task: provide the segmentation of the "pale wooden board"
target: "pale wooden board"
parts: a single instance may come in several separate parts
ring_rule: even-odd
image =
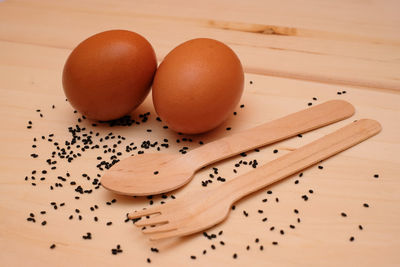
[[[157,52],[157,56],[160,60],[174,47],[187,40],[198,37],[208,37],[217,39],[227,43],[238,53],[247,72],[252,73],[340,84],[357,85],[398,90],[400,86],[400,58],[400,20],[396,12],[400,7],[398,1],[374,1],[366,3],[362,1],[337,1],[330,3],[322,3],[318,1],[282,1],[278,4],[268,1],[237,2],[227,1],[204,1],[195,4],[191,1],[158,1],[150,3],[146,1],[114,1],[110,3],[106,1],[54,1],[8,0],[3,3],[0,12],[0,29],[1,39],[13,42],[32,43],[47,46],[72,49],[81,41],[94,33],[115,28],[129,29],[144,35],[153,45]]]
[[[232,132],[248,128],[306,107],[308,102],[316,103],[336,98],[348,100],[356,107],[356,114],[350,119],[263,149],[248,155],[247,160],[256,159],[262,164],[287,152],[284,147],[296,148],[355,119],[368,117],[380,121],[384,129],[379,135],[323,163],[323,171],[315,167],[305,170],[303,178],[293,177],[270,188],[274,194],[266,194],[267,189],[254,194],[238,203],[226,222],[210,230],[210,234],[224,230],[223,235],[211,241],[199,234],[187,238],[156,243],[149,242],[132,223],[123,223],[125,213],[147,206],[149,200],[115,196],[102,188],[75,201],[74,187],[67,184],[50,192],[49,186],[68,170],[73,175],[70,179],[89,187],[90,183],[80,176],[84,172],[95,178],[98,151],[90,151],[70,164],[58,163],[56,170],[46,175],[47,179],[34,187],[23,180],[33,170],[49,169],[45,160],[54,147],[49,142],[40,140],[36,149],[41,156],[37,159],[31,158],[33,138],[54,133],[57,140],[70,138],[67,127],[76,125],[78,116],[65,100],[61,85],[61,71],[66,58],[74,45],[92,33],[114,26],[138,28],[155,46],[159,59],[181,41],[204,34],[228,42],[239,53],[247,70],[258,66],[278,72],[284,70],[294,78],[298,72],[320,77],[327,75],[353,82],[393,84],[393,77],[398,80],[398,18],[394,15],[396,2],[365,2],[359,1],[334,4],[311,2],[296,2],[291,12],[285,3],[261,8],[258,2],[248,5],[231,2],[229,12],[225,12],[226,3],[192,5],[186,2],[166,4],[133,3],[122,1],[114,4],[85,2],[27,2],[5,1],[0,4],[0,74],[1,151],[0,156],[0,260],[4,266],[42,266],[101,265],[145,265],[148,256],[154,265],[237,265],[262,266],[269,265],[337,266],[398,265],[400,261],[399,173],[400,97],[395,91],[337,85],[272,77],[247,73],[245,93],[241,102],[245,107],[218,129],[202,137],[192,137],[195,142],[175,143],[178,135],[162,128],[156,117],[150,98],[132,115],[136,118],[140,113],[151,112],[148,123],[132,127],[94,127],[103,135],[113,132],[127,137],[123,144],[134,142],[139,145],[145,140],[158,141],[168,137],[171,147],[164,152],[176,153],[185,144],[191,149],[197,147],[199,140],[210,141],[227,134],[226,127],[232,127]],[[300,28],[316,31],[318,37],[291,37],[215,29],[203,25],[207,19]],[[268,57],[276,57],[275,63],[263,56],[264,49],[251,46],[273,41],[277,47],[308,48],[324,51],[337,60],[337,65],[318,55],[291,56],[289,51],[272,49]],[[212,170],[208,167],[196,175],[187,187],[174,193],[178,198],[180,194],[203,189],[200,184]],[[242,158],[236,157],[215,165],[223,177],[233,178],[232,166]],[[110,250],[120,243],[124,253],[114,256]],[[55,211],[49,203],[53,201],[66,204]],[[38,221],[34,224],[25,220],[32,211]],[[82,235],[90,230],[93,240],[83,240]],[[251,167],[239,167],[238,174],[250,171]],[[76,208],[80,208],[83,221],[77,220]],[[300,198],[304,193],[311,197],[306,203]],[[105,204],[114,197],[118,201],[111,206]],[[95,204],[100,207],[94,213],[88,208]],[[161,253],[151,253],[150,247],[157,247]],[[324,19],[337,13],[340,19]],[[91,128],[91,122],[84,121],[81,125]],[[26,128],[30,119],[33,123],[33,129]],[[362,59],[347,60],[353,54]],[[317,8],[321,12],[311,12],[310,6]],[[54,242],[57,246],[53,251],[48,248]],[[246,219],[242,210],[247,210],[250,215]],[[347,212],[348,218],[341,217],[340,212]],[[39,224],[44,218],[47,222],[46,227]],[[282,16],[286,11],[297,16]],[[113,221],[113,226],[105,226],[106,221]],[[279,241],[279,246],[272,246],[271,241]],[[293,213],[294,207],[300,211],[299,216]],[[99,222],[93,222],[93,216],[99,216]],[[285,235],[279,235],[279,229],[285,229]],[[47,210],[47,215],[40,215],[40,210]],[[288,224],[294,224],[296,229],[290,230]],[[363,231],[358,230],[359,223],[365,227]],[[298,216],[302,219],[300,225],[295,221]],[[350,235],[355,237],[355,242],[349,242]],[[232,259],[233,252],[238,254],[238,259]],[[265,211],[262,215],[257,212],[260,207]],[[261,222],[262,217],[268,217],[268,222]],[[197,255],[197,260],[191,260],[190,255]],[[371,208],[361,207],[365,201]],[[67,220],[70,214],[74,215],[74,220]],[[272,232],[268,229],[273,225],[277,228]],[[203,257],[202,250],[207,248],[207,254]],[[379,179],[372,178],[375,173],[380,175]],[[160,24],[168,27],[160,31]],[[313,188],[314,195],[306,192]],[[38,108],[45,117],[40,118]],[[337,95],[338,90],[347,94]],[[267,204],[260,201],[267,197]],[[215,251],[209,247],[215,243]],[[258,236],[260,243],[253,242]],[[223,239],[225,246],[218,244]]]
[[[81,176],[82,172],[94,177],[98,172],[95,167],[97,154],[90,151],[70,165],[59,162],[57,169],[35,187],[22,180],[33,170],[50,169],[44,161],[53,148],[47,141],[39,141],[37,150],[41,156],[35,160],[29,157],[33,138],[54,133],[57,140],[63,140],[69,137],[66,127],[75,125],[78,117],[64,99],[60,82],[60,69],[68,52],[57,49],[24,44],[18,45],[1,42],[2,57],[7,59],[0,65],[3,78],[1,82],[1,171],[1,258],[8,266],[29,263],[35,265],[49,264],[65,265],[80,264],[121,265],[129,263],[145,264],[147,256],[152,259],[152,264],[238,264],[264,265],[265,261],[275,265],[317,265],[392,264],[399,263],[397,252],[399,248],[400,219],[398,209],[400,184],[398,178],[400,170],[398,157],[399,145],[399,96],[390,93],[247,74],[245,94],[241,102],[246,105],[218,130],[193,140],[213,140],[226,134],[225,127],[231,126],[233,131],[247,128],[306,107],[308,102],[316,103],[334,98],[345,99],[353,103],[357,110],[355,116],[345,121],[263,149],[258,153],[251,153],[246,159],[257,159],[261,164],[288,151],[282,150],[276,154],[272,153],[274,148],[300,146],[354,119],[369,117],[382,122],[383,130],[379,135],[323,163],[323,170],[314,167],[306,171],[299,184],[294,184],[295,177],[272,187],[273,195],[267,195],[265,190],[252,195],[239,203],[226,222],[212,229],[209,233],[217,233],[222,229],[225,233],[216,240],[209,241],[200,234],[187,238],[151,244],[131,223],[123,223],[125,213],[147,205],[148,200],[116,196],[101,189],[79,200],[74,200],[74,188],[67,183],[64,188],[51,191],[47,188],[56,181],[56,175],[64,175],[66,170],[71,171],[73,181],[88,185]],[[93,128],[103,135],[111,131],[129,138],[125,143],[134,141],[137,145],[147,139],[154,141],[167,136],[172,146],[167,151],[175,154],[184,145],[173,142],[180,136],[161,128],[162,123],[158,122],[149,97],[133,116],[150,110],[150,120],[145,124],[128,128]],[[177,197],[183,193],[201,189],[200,182],[208,177],[210,167],[195,175],[194,179],[185,189],[175,193]],[[221,174],[228,179],[234,177],[232,167],[241,157],[236,157],[217,165]],[[76,217],[75,208],[81,209],[83,220],[67,220],[71,213]],[[118,256],[111,255],[110,250],[120,243],[124,252]],[[38,221],[35,225],[25,220],[34,211]],[[305,203],[300,197],[310,189],[315,191]],[[286,232],[284,236],[268,230],[272,225]],[[293,208],[299,209],[302,222],[297,225]],[[51,201],[67,204],[53,211]],[[81,236],[90,230],[93,240],[83,240]],[[93,213],[88,209],[95,204],[101,207]],[[33,130],[25,129],[29,120],[33,121]],[[157,254],[150,252],[150,247],[157,247],[161,252]],[[111,206],[104,204],[114,198],[119,201]],[[40,226],[41,218],[46,218],[47,226]],[[191,148],[197,147],[197,143],[184,143]],[[247,219],[242,213],[245,209],[251,214]],[[58,246],[55,250],[48,249],[53,242]],[[239,174],[252,168],[240,167]],[[107,220],[114,221],[112,226],[104,226]],[[348,219],[340,216],[342,210],[348,214]],[[45,117],[41,118],[35,109],[40,109]],[[338,90],[346,90],[347,94],[337,95]],[[92,220],[95,215],[101,220],[97,224]],[[363,232],[356,229],[360,223],[364,226]],[[270,244],[275,240],[280,243],[276,248]],[[239,259],[233,260],[232,253],[238,253]],[[370,203],[370,208],[362,208],[364,202]],[[42,209],[48,212],[45,216],[38,214]],[[275,204],[274,196],[279,196],[280,202]],[[258,208],[263,208],[264,214],[257,214]],[[264,216],[268,217],[268,223],[260,221]],[[258,236],[261,240],[258,245],[253,242]],[[190,259],[191,254],[197,256],[196,262]],[[381,174],[379,179],[372,178],[375,173]],[[249,253],[245,248],[249,243],[252,247]],[[288,224],[294,224],[296,229],[290,230]],[[355,242],[349,242],[350,236],[355,236]],[[220,240],[226,242],[225,247],[218,244]],[[216,244],[217,250],[210,249],[211,244]],[[266,196],[269,200],[266,204],[261,201]],[[203,249],[207,249],[207,255],[201,255]],[[264,251],[258,249],[262,243]],[[145,131],[153,128],[151,134]]]

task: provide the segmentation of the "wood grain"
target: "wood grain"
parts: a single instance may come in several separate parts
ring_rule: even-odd
[[[299,4],[294,8],[286,8],[296,4],[288,1],[278,4],[262,1],[256,1],[251,5],[223,1],[218,4],[206,1],[196,5],[175,1],[176,8],[171,8],[172,3],[158,3],[116,1],[113,5],[89,1],[47,1],[11,0],[3,2],[0,11],[2,40],[71,49],[81,41],[94,33],[113,28],[131,29],[146,36],[153,45],[160,61],[173,48],[183,42],[200,36],[214,38],[227,43],[236,51],[243,62],[246,72],[258,74],[322,82],[388,89],[397,91],[400,87],[399,75],[400,33],[399,34],[400,21],[394,12],[399,9],[399,1],[375,1],[367,5],[362,2],[336,2],[329,5],[321,5],[318,0]],[[233,9],[229,12],[221,12],[224,5]]]
[[[169,2],[153,1],[22,1],[6,0],[0,3],[0,171],[0,260],[4,266],[108,266],[145,265],[149,257],[152,265],[265,266],[266,262],[273,266],[398,266],[400,262],[399,167],[400,105],[399,86],[399,32],[398,1],[288,1],[272,3],[268,1]],[[100,151],[87,151],[70,164],[60,160],[55,171],[50,172],[47,160],[55,146],[46,139],[52,133],[59,142],[71,139],[68,127],[78,124],[105,136],[112,132],[127,138],[121,145],[169,139],[168,152],[178,154],[181,147],[197,148],[199,140],[207,143],[226,135],[226,126],[234,133],[318,103],[334,99],[343,99],[355,105],[356,113],[352,118],[248,154],[245,158],[239,156],[202,169],[185,189],[173,193],[178,199],[181,194],[201,189],[206,190],[220,184],[217,180],[203,188],[201,184],[217,167],[220,175],[228,180],[253,169],[248,165],[234,166],[241,160],[250,161],[256,159],[260,165],[330,132],[355,119],[372,118],[382,123],[383,131],[369,140],[321,163],[322,169],[316,167],[308,169],[301,178],[297,175],[242,200],[224,223],[210,230],[207,234],[216,234],[217,238],[210,240],[200,234],[180,239],[157,243],[150,242],[129,222],[124,222],[126,212],[148,206],[150,200],[143,198],[119,197],[100,189],[91,194],[81,195],[74,191],[78,184],[88,189],[99,170],[97,156],[107,157]],[[182,141],[182,136],[161,127],[149,97],[132,115],[139,120],[139,114],[150,112],[149,121],[131,127],[99,125],[95,127],[87,120],[78,121],[80,114],[75,114],[63,95],[61,84],[61,71],[66,58],[76,44],[93,33],[110,28],[132,29],[146,36],[156,48],[159,61],[174,46],[190,38],[205,36],[225,41],[238,52],[247,70],[245,90],[237,116],[233,116],[217,130],[201,136],[189,136],[194,142]],[[32,170],[49,170],[45,181],[37,181],[36,188],[23,178],[31,175]],[[72,175],[62,188],[48,189],[58,181],[57,175],[64,176],[67,170]],[[113,256],[110,250],[120,245],[124,252]],[[26,221],[32,211],[35,215],[36,223]],[[291,33],[294,28],[300,36],[267,33]],[[81,238],[88,232],[93,234],[91,241]],[[34,137],[38,138],[36,151],[32,146]],[[34,151],[40,155],[35,160],[29,156]],[[86,181],[82,173],[87,173],[93,180]],[[159,204],[163,199],[158,196],[152,200]],[[51,204],[54,200],[59,207],[56,211]],[[32,121],[32,129],[27,129],[28,121]],[[73,180],[79,183],[75,186],[68,185]],[[114,197],[118,202],[107,205]],[[94,211],[90,210],[95,204],[100,207]],[[156,246],[160,253],[150,252]],[[112,139],[104,143],[112,147]],[[52,251],[49,247],[52,243],[57,245]],[[93,219],[95,215],[100,219],[96,224]],[[156,152],[153,147],[144,152]],[[80,221],[75,209],[80,209]],[[308,194],[308,202],[301,198]]]

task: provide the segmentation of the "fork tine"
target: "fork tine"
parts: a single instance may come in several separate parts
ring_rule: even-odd
[[[153,241],[159,240],[167,238],[183,236],[183,235],[190,234],[190,230],[189,232],[187,229],[179,228],[181,229],[176,229],[169,231],[162,232],[151,234],[149,235],[149,239]]]
[[[150,218],[142,219],[136,222],[135,225],[139,227],[143,226],[152,225],[163,223],[167,223],[168,221],[164,216],[160,214],[161,215],[155,215],[155,216]]]
[[[148,209],[145,209],[129,213],[128,216],[129,219],[133,219],[138,218],[145,216],[151,215],[156,213],[160,213],[160,208],[158,207],[152,207]]]
[[[145,234],[151,234],[155,233],[169,231],[178,229],[177,228],[177,226],[170,223],[165,223],[167,224],[157,225],[155,227],[147,228],[141,231]]]

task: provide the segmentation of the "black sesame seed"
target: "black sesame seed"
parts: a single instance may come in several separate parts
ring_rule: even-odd
[[[347,217],[347,214],[343,212],[341,214],[342,217]]]
[[[47,224],[47,222],[46,221],[42,221],[41,225],[43,225],[43,226]]]
[[[235,252],[233,255],[234,260],[235,259],[237,258],[237,254]]]
[[[255,241],[255,243],[258,243],[259,242],[259,238],[256,238]]]
[[[318,167],[319,169],[323,169],[323,166],[319,165]]]
[[[367,208],[370,206],[366,203],[364,203],[363,206]]]
[[[264,248],[261,244],[260,249],[262,252]]]
[[[279,150],[275,149],[274,148],[273,153],[278,153],[278,151]]]
[[[349,242],[353,242],[355,239],[352,235],[349,240],[351,241]]]
[[[271,243],[274,245],[278,245],[278,242],[274,241]]]
[[[192,255],[191,254],[191,259],[195,260],[196,258],[196,256]]]
[[[379,178],[379,174],[374,174],[374,178]]]
[[[363,230],[363,226],[361,225],[357,226],[359,227],[359,230]]]
[[[241,103],[240,108],[244,108],[245,106],[246,105],[242,104]]]
[[[54,249],[56,246],[57,245],[53,244],[50,246],[50,249]]]

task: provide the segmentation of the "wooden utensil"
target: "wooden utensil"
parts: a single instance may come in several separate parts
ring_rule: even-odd
[[[220,139],[209,143],[193,150],[185,155],[167,154],[159,153],[145,154],[129,157],[117,163],[103,174],[101,181],[103,187],[118,194],[138,196],[151,195],[167,192],[178,188],[184,185],[190,181],[196,171],[205,166],[218,161],[249,150],[286,139],[293,136],[348,118],[354,114],[354,107],[348,102],[341,100],[332,100],[255,127]]]
[[[223,221],[228,215],[231,205],[238,200],[249,194],[287,177],[336,154],[357,144],[376,134],[382,130],[380,124],[376,121],[368,119],[363,119],[352,123],[332,133],[268,163],[252,171],[233,179],[222,185],[211,189],[188,194],[165,204],[129,214],[128,218],[133,219],[154,214],[159,214],[136,222],[136,226],[157,226],[144,229],[143,233],[150,234],[150,240],[156,240],[171,237],[187,235],[207,229]]]

